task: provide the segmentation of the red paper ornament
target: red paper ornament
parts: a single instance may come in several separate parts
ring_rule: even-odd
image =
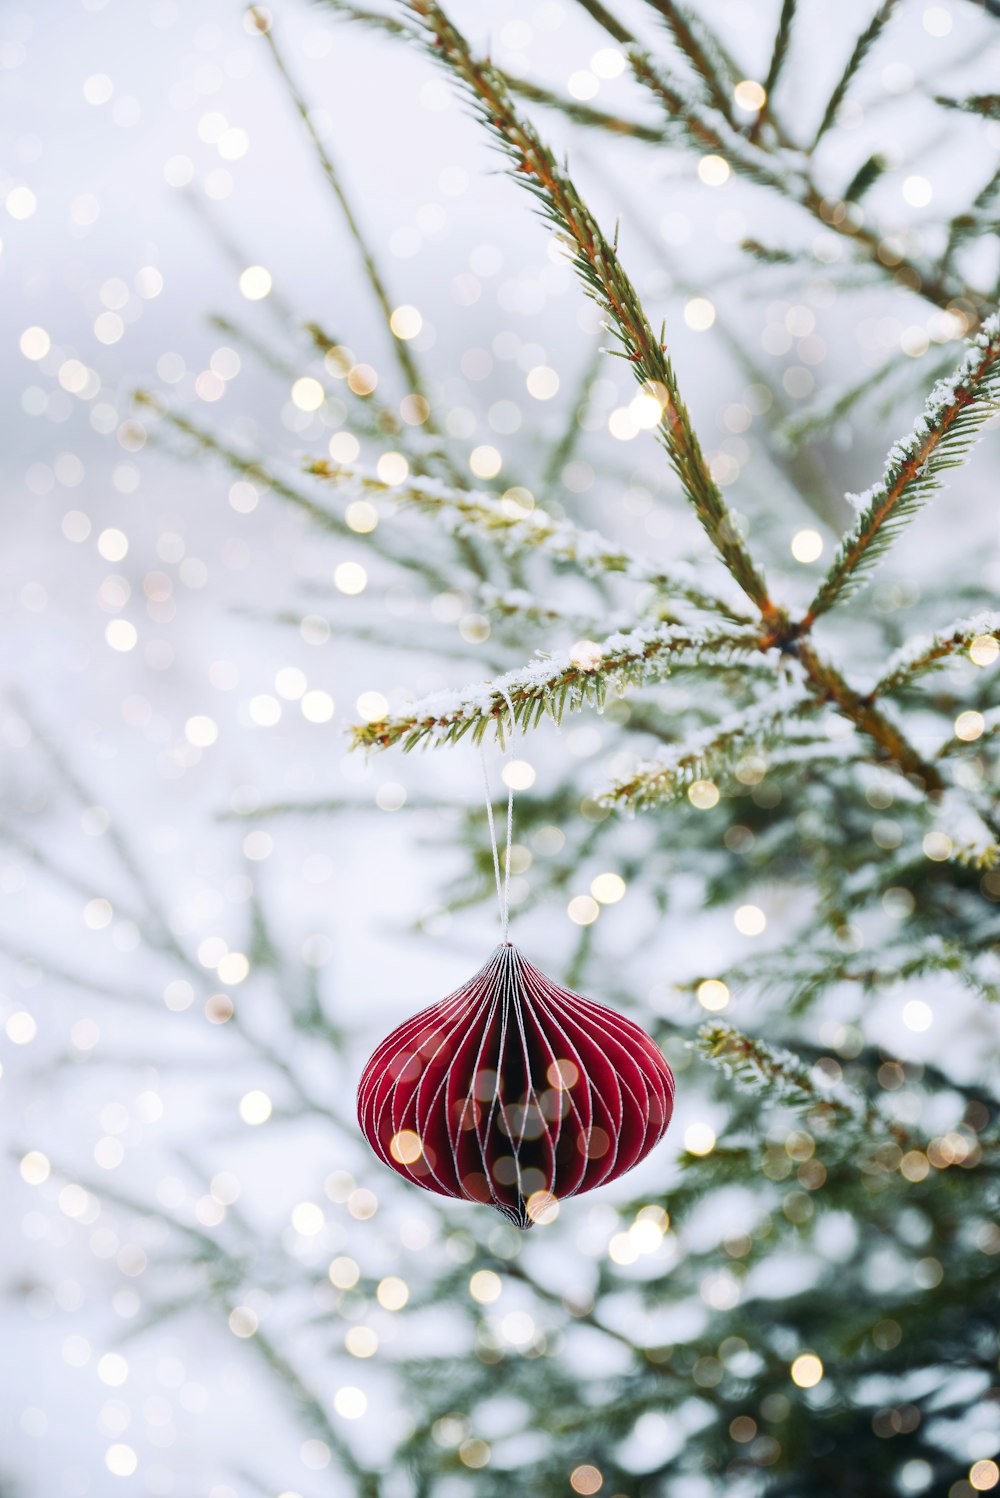
[[[384,1040],[365,1065],[357,1094],[360,1127],[378,1156],[401,1176],[437,1194],[489,1204],[523,1229],[545,1216],[554,1202],[616,1179],[644,1158],[664,1134],[673,1111],[674,1077],[660,1049],[640,1027],[616,1011],[555,985],[506,941],[467,985],[403,1023]]]

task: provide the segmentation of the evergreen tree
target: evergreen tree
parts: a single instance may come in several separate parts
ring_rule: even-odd
[[[807,6],[783,0],[759,82],[726,31],[676,0],[584,1],[599,74],[630,84],[621,113],[511,75],[488,59],[487,17],[467,6],[469,37],[437,0],[406,0],[383,12],[322,0],[322,12],[421,54],[468,104],[461,128],[486,132],[509,179],[511,210],[533,211],[601,322],[575,388],[540,437],[471,451],[441,392],[449,373],[420,352],[421,314],[395,296],[341,174],[345,145],[324,135],[284,51],[281,12],[250,12],[383,317],[394,366],[289,313],[276,354],[253,327],[223,326],[244,357],[264,360],[304,414],[341,402],[335,433],[303,420],[295,454],[255,449],[152,384],[137,397],[142,435],[297,514],[338,564],[342,595],[365,588],[358,555],[403,605],[333,618],[335,633],[433,657],[450,686],[406,697],[386,682],[361,696],[352,735],[359,768],[418,748],[436,762],[482,750],[520,790],[508,860],[515,936],[554,977],[621,1009],[657,1038],[678,1076],[678,1119],[641,1170],[524,1234],[483,1208],[422,1196],[392,1178],[360,1143],[349,1092],[378,1035],[358,998],[329,993],[321,967],[297,955],[255,872],[244,946],[259,998],[244,1008],[235,964],[215,963],[216,980],[171,924],[125,835],[112,849],[170,1006],[193,994],[217,1023],[209,1074],[224,1091],[229,1058],[254,1056],[265,1082],[226,1103],[280,1141],[283,1124],[309,1119],[321,1133],[331,1170],[281,1231],[262,1226],[216,1175],[200,1214],[73,1175],[21,1139],[22,1175],[45,1193],[73,1188],[104,1212],[156,1221],[138,1338],[197,1308],[229,1328],[294,1415],[304,1455],[246,1447],[225,1475],[235,1493],[447,1498],[599,1493],[604,1498],[932,1494],[963,1498],[1000,1486],[997,1410],[1000,1111],[992,1005],[1000,998],[1000,710],[996,705],[1000,615],[977,569],[986,540],[968,514],[965,464],[1000,399],[995,173],[977,182],[963,211],[900,225],[879,191],[906,171],[910,205],[925,205],[925,178],[875,151],[841,177],[837,143],[872,84],[873,59],[898,58],[914,8],[886,0],[844,52],[828,95],[813,97]],[[623,199],[621,234],[578,191],[576,155],[594,135],[712,183],[745,180],[761,229],[724,273],[761,297],[802,296],[785,324],[801,355],[779,380],[724,314],[732,289],[674,279],[691,329],[708,328],[730,435],[713,452],[685,398],[685,367],[629,269],[636,214]],[[453,875],[425,929],[430,943],[493,899],[493,857],[483,807],[447,789],[400,813],[454,843]],[[903,348],[843,386],[815,389],[820,353],[809,303],[815,285],[844,306],[907,307]],[[984,90],[923,99],[917,141],[950,129],[975,152],[998,103]],[[334,795],[234,806],[251,845],[290,818],[349,816],[359,803]],[[884,467],[843,506],[852,432],[886,427]],[[693,516],[666,548],[622,538],[629,507]],[[273,626],[326,639],[325,605],[299,598]],[[82,810],[93,798],[37,723],[33,741]],[[601,767],[564,752],[567,731],[600,715]],[[911,548],[960,532],[959,564],[913,569]],[[615,438],[651,449],[648,485],[623,476]],[[953,1014],[968,1036],[965,1065],[916,1038],[949,1030]],[[10,946],[56,981],[74,981],[54,952]],[[558,382],[544,363],[527,372],[528,390],[545,401]],[[630,367],[608,427],[605,384]],[[524,766],[537,738],[547,769],[534,786]],[[549,121],[570,140],[567,161],[548,144]],[[189,1159],[178,1170],[205,1180],[206,1161]],[[391,781],[379,805],[401,805]]]

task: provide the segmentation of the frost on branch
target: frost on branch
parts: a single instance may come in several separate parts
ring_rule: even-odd
[[[820,1106],[837,1115],[841,1121],[861,1121],[865,1114],[864,1099],[842,1088],[834,1097],[817,1081],[816,1072],[791,1051],[747,1035],[725,1022],[711,1020],[700,1027],[697,1039],[690,1043],[745,1092],[767,1096],[769,1102],[800,1109]]]
[[[492,723],[502,744],[510,727],[510,710],[513,706],[515,724],[524,730],[537,724],[545,715],[558,722],[565,710],[577,711],[587,703],[600,709],[610,692],[620,695],[627,689],[665,678],[677,667],[698,665],[705,659],[731,661],[759,650],[759,639],[752,633],[714,634],[685,627],[664,625],[614,634],[601,643],[581,640],[570,651],[543,657],[494,680],[455,691],[442,691],[425,697],[400,716],[354,726],[354,744],[372,748],[385,748],[401,742],[405,751],[422,742],[433,744],[453,743],[470,731],[479,743]]]
[[[615,243],[608,240],[568,174],[532,126],[516,111],[502,76],[489,62],[475,59],[462,33],[455,27],[436,0],[407,0],[407,8],[423,25],[428,47],[462,85],[479,115],[510,162],[512,175],[532,194],[544,219],[568,236],[574,251],[572,263],[587,295],[602,309],[614,330],[638,383],[654,394],[660,405],[660,418],[655,430],[692,508],[730,574],[767,620],[774,612],[763,576],[751,557],[709,467],[681,393],[673,365],[662,340],[654,332],[643,305],[620,260]]]
[[[872,696],[881,696],[909,685],[981,637],[1000,638],[1000,612],[992,610],[981,612],[969,618],[958,620],[947,628],[934,634],[919,636],[908,641],[891,656],[883,673],[872,690]]]
[[[695,782],[719,777],[750,753],[766,749],[779,742],[802,753],[829,752],[829,740],[822,732],[792,721],[815,707],[809,698],[790,698],[787,704],[777,710],[771,706],[757,707],[712,726],[679,745],[666,747],[653,759],[639,764],[628,774],[617,781],[598,798],[604,805],[635,809],[660,805],[680,799]]]
[[[565,519],[552,517],[542,508],[529,509],[515,498],[472,489],[460,489],[425,476],[390,486],[362,467],[335,466],[323,460],[312,464],[309,471],[351,494],[383,497],[404,508],[412,508],[439,520],[446,531],[456,535],[475,533],[490,537],[506,555],[535,552],[577,569],[591,579],[617,573],[629,581],[653,587],[657,592],[684,600],[700,610],[745,622],[748,616],[700,586],[696,569],[683,561],[671,564],[669,570],[590,529],[581,529]]]
[[[860,514],[856,526],[842,541],[829,572],[805,617],[809,623],[863,585],[905,522],[943,485],[943,473],[962,464],[979,438],[983,425],[996,412],[1000,395],[1000,315],[993,314],[971,340],[965,358],[951,377],[937,382],[911,432],[890,448],[882,479],[863,494],[848,496]]]

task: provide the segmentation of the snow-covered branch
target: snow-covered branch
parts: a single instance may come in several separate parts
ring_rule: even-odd
[[[556,519],[540,507],[531,508],[516,496],[503,497],[483,491],[459,489],[425,476],[408,478],[403,484],[388,485],[371,472],[356,466],[340,466],[321,460],[311,463],[309,471],[351,494],[381,497],[439,520],[453,534],[477,533],[489,536],[507,553],[537,552],[594,578],[618,573],[630,581],[650,586],[665,595],[688,602],[700,610],[743,622],[750,622],[738,609],[700,586],[695,569],[682,561],[667,569],[592,530],[581,529],[565,519]]]
[[[428,695],[403,714],[353,726],[354,744],[372,748],[388,748],[400,742],[406,751],[421,743],[451,744],[470,732],[478,743],[492,724],[501,743],[509,734],[512,709],[515,724],[525,730],[547,716],[558,722],[565,711],[576,711],[588,704],[601,708],[607,697],[669,676],[674,669],[696,667],[705,662],[733,661],[760,650],[758,638],[753,632],[716,634],[678,626],[658,626],[613,635],[601,643],[580,640],[569,652],[540,658],[492,681]]]
[[[943,630],[931,635],[918,636],[906,642],[891,656],[883,673],[872,689],[871,697],[880,696],[897,691],[902,687],[908,686],[939,664],[968,648],[976,639],[1000,639],[1000,611],[983,611],[977,615],[957,621]]]
[[[942,485],[944,472],[961,464],[977,441],[985,422],[996,412],[1000,398],[1000,315],[993,315],[970,341],[965,359],[951,377],[937,382],[911,432],[891,447],[881,481],[863,494],[848,496],[859,512],[858,524],[842,541],[830,570],[802,623],[805,629],[824,612],[859,589],[905,523]]]
[[[703,1023],[691,1045],[715,1065],[744,1092],[767,1095],[768,1102],[801,1109],[820,1106],[843,1121],[861,1122],[865,1116],[866,1106],[863,1098],[842,1088],[834,1095],[818,1083],[812,1068],[790,1050],[747,1035],[728,1023],[716,1020]]]
[[[789,744],[792,719],[815,707],[809,698],[799,698],[778,709],[769,706],[734,715],[731,719],[711,727],[681,744],[664,748],[654,759],[640,763],[629,773],[612,784],[599,798],[604,805],[636,809],[665,804],[682,798],[696,782],[715,780],[749,754],[763,750],[778,742]],[[809,736],[806,749],[814,743],[824,746],[826,740]]]

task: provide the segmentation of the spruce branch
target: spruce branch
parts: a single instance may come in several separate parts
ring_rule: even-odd
[[[391,35],[416,40],[417,36],[416,30],[394,17],[383,12],[370,10],[365,7],[351,3],[347,0],[315,0],[315,3],[322,4],[323,8],[332,12],[336,17],[345,19]]]
[[[199,226],[210,238],[215,249],[223,256],[238,276],[254,260],[250,245],[233,234],[230,214],[223,220],[213,200],[201,193],[184,190],[179,199],[185,209],[197,219]],[[278,277],[272,275],[271,291],[263,300],[255,304],[255,310],[269,321],[275,334],[285,341],[289,331],[297,323],[297,314]]]
[[[564,625],[578,633],[585,632],[592,637],[597,630],[609,634],[619,630],[627,630],[634,622],[634,616],[615,618],[603,617],[598,623],[593,615],[541,602],[534,594],[522,588],[500,589],[484,583],[479,589],[479,600],[484,614],[503,620],[515,620],[541,627]]]
[[[890,659],[884,671],[869,694],[871,698],[880,697],[907,688],[920,678],[970,645],[978,637],[987,636],[1000,640],[1000,611],[984,611],[974,616],[957,621],[931,636],[919,636],[903,644]]]
[[[178,938],[160,899],[154,883],[148,876],[129,838],[119,825],[111,818],[105,834],[119,871],[136,902],[136,926],[143,926],[147,933],[147,941],[191,969],[195,968]],[[73,767],[62,746],[41,724],[20,692],[14,690],[8,698],[30,730],[33,743],[50,763],[70,798],[82,811],[99,803],[98,798]],[[39,849],[35,861],[71,887],[76,886],[87,899],[92,898],[93,889],[53,861]],[[29,846],[26,841],[22,852],[28,853]]]
[[[779,247],[768,246],[753,238],[746,238],[741,241],[740,246],[741,250],[760,264],[767,265],[794,265],[799,263],[800,257],[797,252],[783,249]]]
[[[682,799],[694,782],[720,779],[749,754],[764,751],[776,743],[787,740],[790,723],[814,705],[807,699],[792,700],[784,709],[762,708],[743,713],[723,723],[711,726],[690,742],[665,747],[655,759],[641,763],[616,781],[596,799],[605,806],[636,810],[667,804]]]
[[[384,436],[401,436],[405,431],[404,424],[392,406],[382,401],[375,392],[363,394],[351,389],[350,383],[344,381],[345,393],[352,398],[351,424],[357,429]],[[302,327],[316,353],[323,359],[325,369],[330,370],[330,360],[340,360],[345,341],[333,335],[313,319],[303,322]]]
[[[455,691],[443,691],[427,696],[400,715],[352,727],[354,746],[383,749],[401,743],[405,752],[422,743],[437,745],[454,743],[469,733],[480,744],[492,724],[502,745],[511,731],[510,714],[512,705],[515,725],[526,733],[546,716],[559,723],[565,711],[577,711],[589,704],[601,708],[609,696],[664,679],[676,669],[699,667],[707,660],[732,663],[760,649],[756,633],[715,634],[673,625],[647,628],[611,636],[602,643],[582,642],[567,652],[546,656],[496,679]]]
[[[767,1098],[768,1102],[798,1109],[820,1109],[841,1124],[861,1124],[870,1117],[870,1107],[864,1097],[842,1086],[834,1096],[816,1082],[812,1068],[790,1050],[747,1035],[726,1022],[715,1020],[700,1025],[697,1038],[688,1044],[714,1065],[743,1092]]]
[[[982,731],[977,738],[970,740],[957,734],[950,736],[938,750],[937,759],[947,758],[965,752],[979,752],[986,743],[1000,735],[1000,707],[983,714],[984,724]],[[983,818],[992,835],[997,835],[997,824],[984,811]]]
[[[763,150],[754,131],[746,137],[728,125],[727,121],[707,105],[692,99],[638,47],[631,47],[626,54],[635,78],[658,100],[680,137],[696,149],[722,155],[732,169],[752,182],[775,191],[804,210],[829,231],[850,241],[857,258],[875,272],[920,295],[937,306],[948,309],[959,296],[978,310],[985,304],[983,295],[951,275],[947,266],[936,269],[903,256],[887,265],[882,257],[883,235],[877,228],[864,225],[843,199],[820,190],[791,148],[791,142],[781,138],[776,149]]]
[[[839,108],[869,52],[890,20],[899,0],[883,0],[869,24],[858,38],[846,65],[828,100],[812,143],[813,152],[832,124]]]
[[[583,9],[610,35],[619,43],[628,44],[634,41],[634,37],[622,23],[598,0],[577,0]]]
[[[656,127],[566,98],[539,84],[495,67],[494,71],[513,94],[565,114],[576,123],[658,145],[668,138],[669,127],[677,127],[693,146],[724,154],[734,167],[754,179],[794,195],[793,184],[771,165],[765,153],[747,148],[747,140],[732,126],[728,118],[686,93],[682,87],[656,72],[646,53],[638,45],[636,37],[599,6],[583,6],[618,41],[629,48],[627,55],[637,80],[653,93],[667,115],[667,127]],[[419,31],[393,18],[354,7],[343,0],[315,0],[342,17],[375,26],[402,40],[419,39]]]
[[[945,248],[940,260],[942,274],[950,271],[955,257],[965,243],[969,240],[987,233],[997,234],[999,228],[994,203],[1000,192],[1000,168],[996,168],[979,191],[968,211],[956,215],[950,222]]]
[[[974,114],[992,120],[1000,120],[1000,94],[971,95],[963,98],[936,96],[935,103],[950,109]]]
[[[301,365],[289,358],[279,354],[242,324],[220,314],[213,314],[209,319],[210,324],[221,331],[239,347],[247,351],[259,364],[291,386],[301,373]],[[352,399],[352,427],[357,431],[373,437],[400,436],[404,430],[402,421],[390,407],[382,403],[374,394],[362,395],[350,390],[345,381],[346,392]],[[307,322],[300,327],[319,353],[323,354],[340,345],[340,341],[322,334],[315,324]],[[326,397],[331,394],[329,386],[321,379]]]
[[[595,128],[617,136],[631,137],[650,143],[661,143],[664,137],[663,130],[633,119],[588,105],[575,99],[557,93],[545,86],[503,70],[502,74],[511,92],[529,101],[559,111],[574,122],[588,128]],[[405,41],[420,41],[418,30],[385,13],[368,10],[342,0],[313,0],[340,18],[364,25]]]
[[[581,530],[565,519],[554,519],[541,507],[529,511],[517,503],[483,491],[458,489],[427,479],[411,480],[391,487],[361,468],[334,465],[323,459],[310,465],[307,471],[355,494],[382,497],[443,521],[452,531],[483,534],[495,540],[505,552],[520,554],[540,553],[598,580],[610,574],[622,574],[627,580],[646,585],[667,596],[686,601],[695,608],[740,623],[750,623],[747,615],[700,587],[694,569],[681,562],[667,570],[591,530]]]
[[[782,946],[752,962],[727,969],[726,976],[730,986],[753,983],[764,996],[780,994],[790,1014],[807,1011],[819,995],[834,985],[849,984],[867,993],[944,974],[953,975],[979,997],[993,1002],[997,995],[988,982],[981,981],[970,964],[968,952],[961,943],[946,941],[936,934],[915,944],[912,935],[879,951],[877,959],[863,964],[859,958],[822,944]],[[977,850],[989,858],[989,844],[985,850]]]
[[[629,45],[627,56],[637,79],[658,98],[671,120],[680,125],[692,145],[721,154],[734,170],[800,204],[827,229],[849,239],[875,270],[946,309],[958,294],[975,307],[982,307],[983,296],[949,277],[947,264],[937,272],[904,256],[890,266],[881,258],[882,233],[859,222],[848,210],[844,199],[826,195],[812,180],[808,162],[803,168],[792,142],[768,113],[770,98],[777,74],[769,69],[765,103],[747,137],[732,128],[726,114],[686,97],[683,90],[665,77],[636,45],[633,36],[622,37]],[[820,129],[824,134],[867,53],[888,20],[897,0],[891,0],[880,9],[856,46],[828,106],[830,118]],[[784,0],[771,66],[780,69],[788,44],[795,9],[794,0]],[[769,118],[776,141],[766,151],[756,149],[765,117]],[[855,189],[871,187],[872,180],[855,184]]]
[[[938,795],[945,788],[940,772],[919,753],[895,723],[852,687],[832,664],[819,656],[808,641],[803,639],[798,644],[797,657],[805,672],[809,690],[821,701],[834,705],[839,712],[875,743],[884,759],[905,774],[916,777],[928,794]]]
[[[166,404],[157,393],[141,390],[134,393],[136,403],[153,411],[169,426],[194,442],[201,451],[210,454],[239,476],[268,490],[301,512],[320,529],[343,538],[356,539],[355,535],[340,516],[327,509],[282,477],[257,454],[242,453]],[[368,546],[391,562],[419,573],[438,590],[446,590],[450,584],[448,578],[425,557],[411,553],[396,555],[379,536],[370,535],[365,539]],[[154,432],[149,439],[155,443],[158,439]]]
[[[861,513],[855,528],[844,537],[830,570],[799,627],[808,630],[816,618],[860,588],[900,530],[942,484],[944,472],[961,465],[978,438],[983,425],[996,410],[1000,396],[1000,316],[994,314],[970,341],[966,358],[950,378],[937,382],[911,433],[892,446],[881,481],[864,494],[849,497]]]
[[[985,296],[950,273],[950,265],[943,261],[936,271],[905,256],[887,265],[879,254],[884,236],[875,228],[859,223],[848,211],[844,200],[820,191],[804,168],[792,142],[781,132],[765,104],[748,134],[740,133],[713,107],[692,97],[652,62],[633,34],[596,0],[577,1],[624,48],[636,80],[654,95],[667,117],[666,129],[653,127],[559,96],[541,86],[495,69],[512,93],[561,112],[579,124],[657,144],[677,133],[695,149],[721,154],[735,171],[797,203],[832,233],[850,239],[857,254],[879,274],[919,294],[938,307],[949,308],[957,296],[977,310],[983,306]],[[344,0],[316,0],[336,13],[379,28],[403,41],[413,41],[420,32],[398,20],[351,6]],[[759,149],[759,139],[766,116],[776,133],[775,148]],[[786,8],[790,19],[795,5],[786,0]]]
[[[637,294],[620,263],[616,247],[606,239],[568,175],[556,163],[553,153],[543,144],[533,127],[519,117],[503,79],[490,63],[473,58],[467,42],[435,0],[403,0],[409,10],[422,21],[429,48],[463,84],[481,118],[512,165],[512,174],[534,195],[543,218],[569,238],[574,251],[574,265],[586,292],[606,313],[639,382],[660,404],[662,413],[656,430],[694,511],[730,573],[768,621],[777,615],[762,577],[747,550],[707,464],[678,387],[672,364],[660,340],[655,336]]]
[[[87,1191],[94,1199],[113,1204],[129,1212],[132,1216],[161,1224],[167,1233],[174,1233],[191,1244],[192,1250],[188,1263],[198,1268],[204,1292],[225,1326],[241,1301],[241,1291],[247,1289],[254,1266],[254,1255],[246,1249],[251,1227],[232,1205],[226,1210],[235,1223],[240,1223],[242,1243],[238,1249],[230,1248],[220,1234],[213,1235],[185,1221],[178,1215],[168,1215],[158,1204],[56,1165],[55,1170],[61,1178]],[[327,1410],[327,1399],[311,1387],[307,1379],[260,1324],[244,1343],[269,1369],[294,1410],[331,1450],[345,1478],[353,1482],[358,1498],[380,1498],[382,1487],[379,1472],[363,1465]],[[180,1297],[160,1308],[162,1314],[180,1314],[190,1309],[190,1297]]]
[[[975,871],[987,871],[995,868],[1000,861],[1000,846],[995,842],[989,841],[985,843],[960,844],[953,846],[948,858]]]
[[[883,153],[876,151],[865,159],[854,174],[843,193],[844,202],[854,203],[859,202],[890,166],[889,160]]]
[[[884,258],[884,231],[864,223],[843,198],[824,192],[807,176],[804,181],[802,202],[807,211],[828,230],[850,242],[857,260],[910,292],[916,293],[935,306],[950,311],[957,298],[967,302],[970,310],[967,314],[972,325],[991,303],[989,296],[977,290],[943,268],[903,255],[886,264]]]
[[[594,384],[601,367],[602,354],[600,347],[595,347],[579,378],[574,397],[564,418],[563,430],[550,446],[545,459],[542,477],[542,486],[545,491],[552,489],[560,480],[582,439],[585,419],[590,409]]]
[[[730,124],[734,124],[732,86],[740,79],[719,42],[701,18],[690,12],[676,0],[645,0],[664,22],[675,44],[703,85],[709,102]]]
[[[293,77],[275,40],[273,26],[265,12],[251,7],[251,14],[269,50],[275,67],[304,126],[323,174],[337,202],[348,231],[358,250],[367,280],[389,331],[393,304],[380,271],[341,180],[330,153],[318,131],[313,114]],[[407,392],[427,397],[423,379],[408,342],[390,335],[393,352],[406,384]],[[433,431],[432,418],[428,415],[428,429]]]
[[[344,537],[351,535],[350,529],[339,516],[317,504],[297,489],[286,483],[267,466],[259,455],[242,453],[165,403],[158,393],[139,389],[133,394],[136,404],[149,409],[176,431],[193,440],[198,448],[218,458],[233,471],[267,489],[273,489],[284,499],[303,511],[318,527]]]
[[[503,75],[511,92],[528,101],[559,112],[578,125],[620,137],[633,138],[650,144],[662,144],[665,132],[662,128],[625,116],[594,107],[558,93],[531,80],[505,72]]]
[[[345,381],[346,394],[352,397],[351,429],[380,438],[391,436],[410,450],[410,461],[414,472],[422,473],[439,464],[452,481],[460,481],[462,475],[447,450],[444,435],[431,414],[429,403],[424,402],[425,413],[419,427],[408,427],[390,404],[383,400],[374,392],[362,393],[352,389],[350,381]],[[315,350],[323,359],[325,369],[340,367],[343,373],[344,344],[342,340],[336,337],[314,319],[309,319],[302,325]]]
[[[700,101],[690,97],[678,83],[657,66],[646,51],[634,46],[626,54],[634,76],[658,101],[670,122],[687,142],[698,149],[721,155],[734,170],[757,184],[777,190],[783,197],[807,205],[807,185],[781,162],[742,135],[722,116]]]
[[[283,380],[291,381],[300,373],[285,355],[280,354],[265,341],[240,322],[221,314],[212,314],[208,320],[211,325],[241,347],[257,361],[260,366]]]
[[[794,445],[814,433],[827,433],[867,395],[883,391],[887,382],[891,380],[898,367],[894,358],[889,358],[857,382],[843,388],[825,393],[804,409],[783,422],[780,432],[783,439]]]
[[[766,97],[763,108],[751,132],[751,139],[758,132],[769,110],[771,98],[782,72],[788,53],[797,6],[797,0],[782,0],[781,10],[773,44],[767,72],[763,85]]]

